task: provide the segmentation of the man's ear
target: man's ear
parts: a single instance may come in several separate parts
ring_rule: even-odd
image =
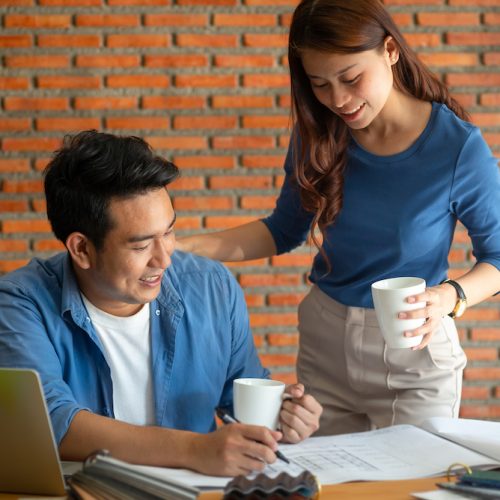
[[[79,232],[73,232],[66,238],[66,246],[71,256],[73,263],[82,269],[89,269],[94,261],[95,252],[95,248],[92,242],[83,234]]]

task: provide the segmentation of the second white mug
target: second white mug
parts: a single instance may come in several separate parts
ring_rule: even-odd
[[[242,378],[233,380],[233,410],[235,418],[239,421],[246,424],[266,426],[270,429],[274,430],[278,429],[279,417],[285,386],[283,382],[268,379],[250,378]]]

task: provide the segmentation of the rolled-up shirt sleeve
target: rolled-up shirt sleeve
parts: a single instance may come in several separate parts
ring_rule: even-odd
[[[478,262],[488,263],[500,270],[500,172],[498,166],[498,161],[494,156],[477,128],[473,128],[463,147],[457,162],[450,197],[450,209],[466,228],[471,239],[473,248],[473,254]]]
[[[274,210],[271,215],[262,220],[271,233],[277,248],[277,253],[280,254],[287,252],[301,245],[306,239],[313,218],[312,214],[305,211],[302,206],[298,186],[294,180],[293,169],[293,146],[291,142],[289,147],[284,166],[285,174],[285,179]]]

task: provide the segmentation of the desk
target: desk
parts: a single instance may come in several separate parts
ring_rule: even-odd
[[[321,500],[367,500],[408,500],[414,497],[409,496],[413,492],[419,492],[437,489],[434,483],[439,482],[446,481],[446,477],[420,479],[403,481],[358,482],[324,486],[322,487]],[[17,500],[27,498],[36,500],[37,496],[31,495],[16,495],[0,493],[0,500]],[[221,496],[220,491],[206,492],[200,495],[200,500],[220,500]],[[46,499],[49,497],[37,497],[41,499]]]

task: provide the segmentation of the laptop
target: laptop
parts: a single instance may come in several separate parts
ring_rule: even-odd
[[[66,492],[62,468],[39,376],[36,371],[28,369],[0,368],[0,492],[65,496]]]

